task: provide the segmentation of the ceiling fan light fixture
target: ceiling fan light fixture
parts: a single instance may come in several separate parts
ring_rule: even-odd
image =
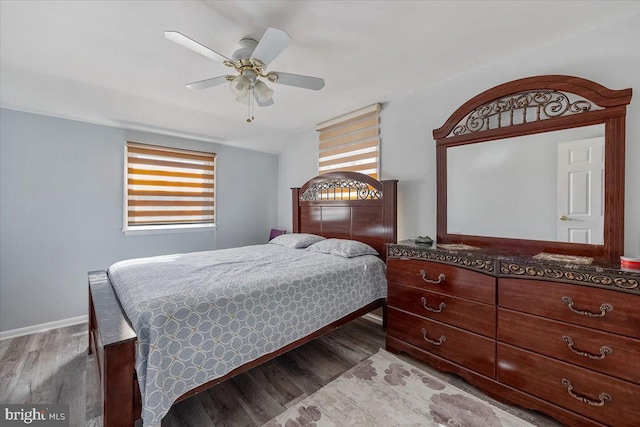
[[[269,101],[272,97],[275,92],[270,88],[262,81],[258,80],[254,86],[254,90],[257,98],[259,102],[265,102]]]
[[[239,103],[246,105],[248,105],[249,101],[249,95],[242,97],[236,97],[236,101]]]
[[[230,83],[230,89],[233,94],[238,98],[246,97],[250,88],[251,84],[250,79],[243,75],[237,75]]]

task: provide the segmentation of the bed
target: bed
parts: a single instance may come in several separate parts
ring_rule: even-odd
[[[101,393],[104,426],[129,426],[142,416],[145,426],[157,424],[170,406],[322,335],[379,307],[384,307],[386,288],[380,281],[384,279],[385,244],[396,242],[396,180],[378,181],[368,176],[350,172],[336,172],[315,177],[299,188],[292,188],[293,234],[263,245],[125,261],[111,266],[109,270],[89,272],[89,352],[95,354]],[[358,246],[359,241],[375,249],[378,255],[338,256],[332,254]],[[327,238],[305,249],[290,243],[308,234]],[[180,339],[190,344],[182,347],[174,342]],[[296,294],[307,283],[307,293]],[[190,327],[193,333],[185,336]]]

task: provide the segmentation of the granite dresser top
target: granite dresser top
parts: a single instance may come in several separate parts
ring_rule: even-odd
[[[538,280],[545,280],[603,288],[640,295],[640,270],[622,269],[619,262],[551,254],[540,254],[533,256],[511,252],[501,252],[494,249],[476,248],[465,245],[429,245],[417,244],[409,239],[395,244],[387,244],[387,259],[422,259],[457,266],[499,277],[517,277]]]

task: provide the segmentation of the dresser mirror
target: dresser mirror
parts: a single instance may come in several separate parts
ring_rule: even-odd
[[[435,130],[437,165],[437,244],[456,243],[533,254],[541,252],[585,256],[615,260],[622,256],[624,235],[624,158],[626,106],[631,100],[631,89],[611,90],[594,82],[571,76],[538,76],[513,81],[488,90],[471,99],[454,112],[441,128]]]
[[[447,223],[450,234],[476,235],[494,237],[593,244],[603,245],[604,238],[604,124],[583,127],[451,147],[447,151]]]

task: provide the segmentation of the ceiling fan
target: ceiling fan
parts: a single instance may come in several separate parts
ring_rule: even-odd
[[[266,31],[259,42],[253,39],[247,38],[240,40],[239,47],[229,58],[176,31],[164,31],[166,38],[184,47],[236,70],[237,75],[224,75],[191,83],[186,85],[189,89],[200,90],[230,82],[230,90],[236,97],[236,101],[248,105],[248,112],[247,122],[253,122],[253,106],[254,98],[259,107],[266,107],[274,104],[272,97],[275,92],[260,79],[265,79],[270,82],[314,90],[322,89],[325,85],[324,80],[320,78],[274,71],[267,72],[266,69],[273,60],[288,47],[292,40],[290,36],[283,30],[269,27]]]

